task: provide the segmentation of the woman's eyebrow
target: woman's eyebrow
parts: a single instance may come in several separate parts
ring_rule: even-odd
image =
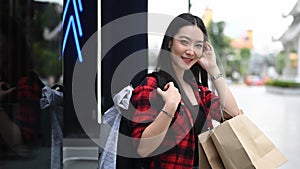
[[[191,38],[188,38],[190,37],[183,35],[181,35],[177,38],[179,39],[180,38],[185,38],[189,40],[191,40]],[[203,43],[204,41],[205,40],[201,40],[197,41],[194,42],[198,43]]]

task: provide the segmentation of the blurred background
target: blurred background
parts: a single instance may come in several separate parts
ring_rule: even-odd
[[[272,2],[267,0],[261,1],[247,1],[229,0],[225,1],[213,0],[209,0],[199,1],[195,0],[185,1],[159,1],[154,0],[148,3],[148,12],[153,13],[161,13],[175,16],[179,13],[186,12],[190,12],[203,18],[208,29],[211,43],[213,44],[226,73],[229,82],[238,83],[245,83],[249,85],[261,85],[269,79],[276,79],[299,80],[297,67],[298,63],[298,34],[297,29],[299,12],[297,0],[281,1]],[[154,49],[159,48],[162,37],[149,34],[149,47]],[[151,63],[155,62],[156,53],[152,52],[154,57],[149,57]],[[148,25],[155,24],[154,21]]]
[[[57,168],[97,168],[98,148],[95,142],[98,138],[98,130],[94,130],[92,134],[88,135],[84,127],[80,123],[74,108],[72,96],[72,81],[74,65],[78,62],[85,64],[85,56],[79,52],[91,36],[112,21],[126,15],[143,12],[163,14],[175,17],[182,12],[189,12],[202,18],[207,26],[210,41],[216,50],[218,62],[226,76],[227,82],[238,102],[239,106],[288,158],[288,162],[281,166],[280,169],[296,169],[300,164],[298,158],[300,154],[300,135],[298,131],[300,127],[298,113],[300,113],[300,41],[300,0],[253,0],[249,1],[227,0],[154,0],[145,1],[135,0],[128,1],[114,0],[83,1],[79,0],[2,0],[0,4],[1,31],[0,38],[0,82],[7,82],[12,86],[18,87],[20,78],[33,71],[42,84],[58,91],[56,87],[60,86],[60,92],[64,94],[63,103],[63,112],[52,111],[38,116],[35,128],[39,139],[33,145],[28,143],[25,155],[23,151],[17,151],[8,143],[4,125],[0,125],[0,168],[10,169],[25,168]],[[151,33],[126,38],[114,46],[105,56],[101,63],[101,75],[96,92],[101,91],[98,96],[100,108],[85,112],[87,122],[93,127],[98,128],[98,117],[112,105],[111,94],[111,85],[113,73],[124,58],[137,51],[148,48],[148,52],[143,54],[135,64],[152,70],[156,63],[156,57],[160,47],[163,36]],[[17,126],[21,128],[19,116],[24,102],[18,97],[12,97],[7,100],[1,100],[0,106],[4,107],[12,126]],[[145,31],[158,23],[148,18],[136,21],[136,26],[142,27]],[[98,57],[103,54],[100,49],[110,42],[98,40]],[[105,37],[113,37],[117,33],[112,30]],[[58,129],[55,119],[60,116]],[[61,137],[56,137],[58,132],[64,133]],[[12,135],[16,137],[15,130],[11,130]],[[48,116],[52,113],[58,116]],[[1,124],[7,124],[2,119]]]

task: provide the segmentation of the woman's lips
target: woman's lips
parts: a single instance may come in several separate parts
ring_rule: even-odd
[[[187,64],[191,63],[193,59],[189,58],[181,57],[183,61]]]

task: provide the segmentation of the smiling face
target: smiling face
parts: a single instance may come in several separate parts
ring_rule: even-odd
[[[203,52],[204,35],[203,33],[197,26],[193,25],[188,25],[190,26],[185,26],[180,29],[179,29],[178,33],[174,36],[173,40],[169,45],[171,53],[171,59],[172,65],[175,71],[184,71],[189,69],[196,63]]]

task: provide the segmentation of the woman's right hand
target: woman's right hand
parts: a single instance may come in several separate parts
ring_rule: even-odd
[[[174,116],[179,103],[181,99],[181,96],[178,89],[175,87],[173,82],[170,82],[165,85],[163,89],[161,89],[158,87],[156,92],[160,95],[165,103],[164,107],[159,111],[157,112],[160,112],[157,116],[152,122],[152,123],[147,126],[143,132],[137,149],[137,153],[142,157],[147,157],[156,150],[160,146],[164,139]],[[154,89],[152,94],[156,94]]]
[[[12,88],[5,82],[1,81],[0,84],[0,102],[2,102],[5,98],[7,96],[15,90],[15,87],[12,87]]]
[[[179,92],[178,88],[175,87],[173,82],[170,82],[165,85],[163,90],[162,90],[159,88],[157,88],[157,91],[158,93],[162,98],[165,102],[165,104],[175,106],[177,107],[181,99],[181,96]]]

